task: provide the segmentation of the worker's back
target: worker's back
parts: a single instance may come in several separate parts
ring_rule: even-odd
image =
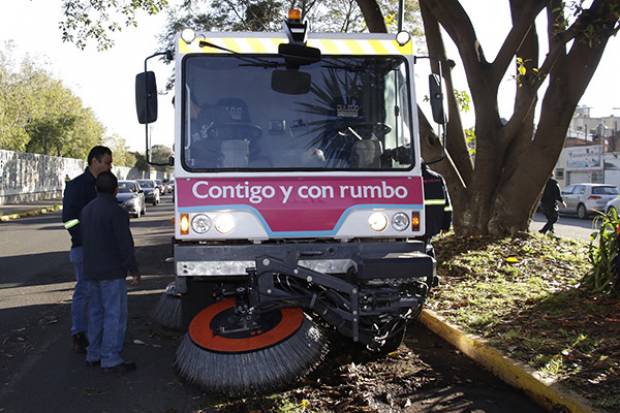
[[[125,278],[129,270],[136,267],[133,241],[129,227],[129,220],[128,213],[117,204],[115,196],[111,194],[99,193],[96,198],[83,208],[80,218],[84,251],[84,271],[87,279],[98,280]]]

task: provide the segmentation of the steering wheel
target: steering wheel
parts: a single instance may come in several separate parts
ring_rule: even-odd
[[[217,123],[210,125],[207,131],[207,136],[210,138],[218,138],[223,140],[234,139],[241,139],[256,140],[262,136],[262,128],[258,125],[247,123],[240,123],[229,122],[225,123]]]

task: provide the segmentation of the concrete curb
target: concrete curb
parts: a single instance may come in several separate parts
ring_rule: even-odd
[[[48,207],[42,208],[33,209],[19,212],[20,213],[9,214],[0,216],[0,222],[6,222],[26,217],[30,217],[44,215],[50,213],[56,212],[62,210],[62,204],[56,204]]]
[[[602,413],[592,407],[587,400],[557,383],[537,377],[536,373],[530,368],[521,363],[503,355],[499,351],[487,344],[485,340],[475,336],[467,334],[432,311],[424,309],[419,319],[420,322],[430,330],[457,348],[471,359],[484,367],[506,383],[522,390],[537,403],[547,410],[571,413]]]

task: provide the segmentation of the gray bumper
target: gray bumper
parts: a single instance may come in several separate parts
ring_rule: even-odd
[[[425,244],[419,241],[403,242],[389,242],[337,243],[303,243],[224,245],[206,245],[178,243],[174,245],[174,252],[177,276],[220,277],[247,276],[247,269],[254,268],[256,257],[268,256],[284,260],[292,253],[299,255],[297,264],[321,273],[334,274],[354,274],[359,278],[370,280],[374,278],[402,278],[435,276],[435,260],[425,253]]]

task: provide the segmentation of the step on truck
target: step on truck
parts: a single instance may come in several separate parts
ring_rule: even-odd
[[[430,289],[436,284],[435,259],[426,253],[424,196],[414,78],[415,59],[410,34],[343,34],[310,32],[298,10],[291,10],[280,33],[201,33],[186,29],[177,35],[174,55],[175,81],[174,204],[174,253],[175,281],[166,291],[179,316],[179,327],[187,331],[177,353],[176,365],[180,376],[211,391],[239,395],[266,392],[289,385],[322,362],[328,340],[344,340],[373,352],[391,352],[401,344],[407,325],[418,316]],[[154,73],[147,70],[147,60],[144,71],[136,76],[137,116],[148,132],[148,124],[157,120],[157,87]],[[431,102],[441,99],[440,93],[431,94]]]

